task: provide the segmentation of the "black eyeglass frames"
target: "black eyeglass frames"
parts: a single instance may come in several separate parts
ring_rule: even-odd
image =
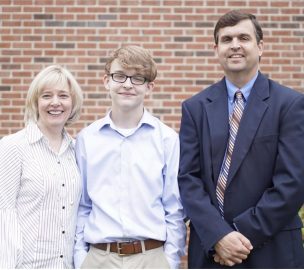
[[[114,81],[120,83],[124,83],[129,77],[131,82],[134,85],[142,85],[148,80],[144,77],[139,75],[129,76],[126,75],[122,73],[112,73],[110,74],[109,74],[113,80]]]

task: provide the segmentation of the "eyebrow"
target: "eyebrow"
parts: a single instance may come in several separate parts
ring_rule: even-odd
[[[123,73],[124,75],[124,71],[120,70],[115,70],[110,73]]]
[[[251,35],[247,33],[240,33],[236,35],[236,37],[242,37],[246,36],[247,37],[251,37]],[[234,37],[235,35],[234,35],[227,34],[222,36],[218,39],[230,38]]]
[[[66,94],[66,92],[70,93],[71,92],[67,89],[60,89],[54,88],[59,91],[59,93],[65,92]],[[48,88],[49,89],[45,89],[40,92],[42,93],[48,93],[52,92],[52,90]]]
[[[123,74],[127,76],[124,71],[120,70],[116,70],[118,71],[114,71],[109,74],[115,73],[119,73]],[[144,74],[138,73],[134,73],[136,74],[132,75],[132,77],[135,76],[139,76],[144,77]]]

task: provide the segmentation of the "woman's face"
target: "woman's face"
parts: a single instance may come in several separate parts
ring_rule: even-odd
[[[55,128],[59,130],[63,129],[72,112],[72,97],[68,86],[65,82],[64,84],[60,83],[50,87],[45,87],[38,98],[38,124],[40,127],[44,127],[48,129]]]

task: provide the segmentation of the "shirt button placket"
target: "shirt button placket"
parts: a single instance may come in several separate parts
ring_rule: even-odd
[[[64,175],[64,171],[62,165],[62,161],[58,156],[56,161],[58,166],[58,174],[59,178],[57,179],[60,186],[60,193],[61,207],[63,211],[61,211],[60,220],[61,227],[60,230],[60,240],[59,256],[62,260],[62,264],[63,264],[64,252],[64,246],[66,230],[65,229],[66,224],[65,223],[67,212],[65,211],[66,209],[66,185]]]

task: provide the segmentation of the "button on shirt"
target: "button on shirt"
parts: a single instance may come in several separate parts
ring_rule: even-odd
[[[36,124],[30,122],[26,128],[14,134],[4,137],[0,142],[0,268],[73,268],[73,248],[78,204],[81,193],[81,186],[80,175],[76,163],[72,138],[65,131],[62,145],[58,155],[51,150],[47,140],[43,135]]]
[[[177,180],[179,157],[179,140],[176,132],[145,111],[143,116],[137,127],[124,135],[115,126],[111,119],[109,114],[104,118],[95,122],[85,129],[78,135],[76,143],[76,157],[81,172],[84,188],[79,208],[74,259],[76,267],[80,267],[86,256],[89,247],[88,243],[104,243],[136,239],[140,240],[153,239],[165,241],[165,253],[171,268],[177,268],[180,262],[180,256],[184,255],[186,230],[183,220],[184,216],[180,198]]]

